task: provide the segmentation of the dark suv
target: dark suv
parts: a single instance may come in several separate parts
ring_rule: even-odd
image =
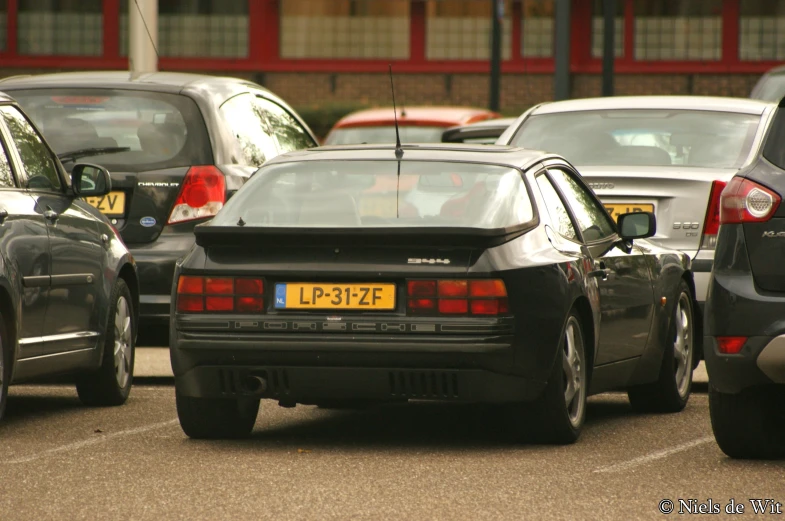
[[[781,203],[785,192],[785,99],[774,113],[757,161],[738,173],[722,192],[720,204],[720,226],[705,312],[705,354],[710,386],[709,391],[711,419],[715,437],[721,449],[731,457],[742,458],[785,457],[785,205]]]
[[[131,78],[127,71],[65,73],[7,78],[0,81],[0,89],[14,97],[34,121],[68,170],[78,160],[101,164],[111,172],[112,193],[87,200],[110,218],[137,261],[141,286],[140,325],[144,332],[151,325],[168,326],[171,286],[175,261],[189,250],[194,243],[193,228],[216,214],[232,194],[267,160],[281,153],[316,146],[316,138],[300,117],[281,99],[260,86],[241,79],[178,73],[154,73]]]

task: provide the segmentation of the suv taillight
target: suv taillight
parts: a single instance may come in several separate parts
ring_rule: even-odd
[[[717,235],[720,224],[720,197],[727,183],[721,181],[713,181],[709,201],[705,218],[703,232],[701,242],[700,249],[705,249],[712,250],[716,249]]]
[[[506,287],[503,281],[498,279],[462,280],[407,280],[407,315],[430,315],[453,316],[465,315],[482,316],[495,316],[508,314],[509,310]]]
[[[722,193],[720,204],[720,223],[725,224],[759,222],[768,221],[776,211],[781,201],[781,197],[775,192],[764,186],[745,178],[734,177]]]
[[[264,313],[264,303],[263,296],[264,284],[262,279],[256,278],[215,277],[190,276],[183,275],[178,278],[176,311],[184,313],[220,312],[243,313]]]
[[[168,220],[168,224],[177,223],[214,216],[223,206],[226,200],[226,186],[224,174],[214,166],[192,166],[186,174],[181,189]]]

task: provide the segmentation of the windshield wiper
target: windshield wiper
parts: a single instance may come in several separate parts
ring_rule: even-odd
[[[115,153],[120,152],[129,151],[131,147],[96,147],[92,148],[87,148],[70,151],[57,154],[57,157],[64,162],[69,162],[80,158]]]

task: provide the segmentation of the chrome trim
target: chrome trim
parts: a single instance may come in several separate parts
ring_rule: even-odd
[[[171,304],[171,295],[140,295],[140,303],[145,304]]]
[[[60,286],[83,285],[92,284],[94,279],[92,274],[88,273],[80,273],[76,274],[51,275],[51,286]]]
[[[756,363],[763,373],[776,383],[785,383],[785,335],[781,335],[774,338],[763,348],[758,357]]]
[[[43,275],[39,276],[26,276],[22,277],[23,286],[28,288],[37,287],[46,287],[50,285],[51,279],[49,275]]]
[[[98,337],[100,333],[92,331],[85,331],[81,332],[37,337],[30,337],[19,339],[19,345],[26,345],[38,343],[47,343],[86,338]]]

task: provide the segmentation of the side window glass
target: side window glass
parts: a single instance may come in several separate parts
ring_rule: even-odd
[[[234,158],[238,163],[254,167],[259,167],[268,160],[278,155],[278,150],[268,124],[268,117],[263,108],[254,102],[255,97],[249,94],[241,94],[227,101],[219,108],[234,138],[237,151]]]
[[[26,175],[25,188],[44,190],[61,191],[61,181],[52,154],[40,136],[24,115],[17,108],[10,106],[0,107],[0,112],[7,126],[20,157]]]
[[[292,115],[283,108],[275,103],[263,98],[257,98],[256,102],[265,112],[268,116],[271,129],[277,141],[281,153],[293,151],[316,146],[311,137]]]
[[[15,188],[15,180],[11,169],[9,157],[2,141],[0,139],[0,188]]]
[[[584,241],[591,242],[601,240],[615,233],[615,228],[606,212],[587,189],[582,186],[563,170],[553,169],[548,171],[553,177],[555,182],[561,190],[574,213]]]
[[[540,175],[536,177],[536,181],[544,200],[550,218],[551,224],[555,227],[559,234],[566,238],[574,241],[578,240],[576,233],[568,212],[562,200],[546,175]]]

